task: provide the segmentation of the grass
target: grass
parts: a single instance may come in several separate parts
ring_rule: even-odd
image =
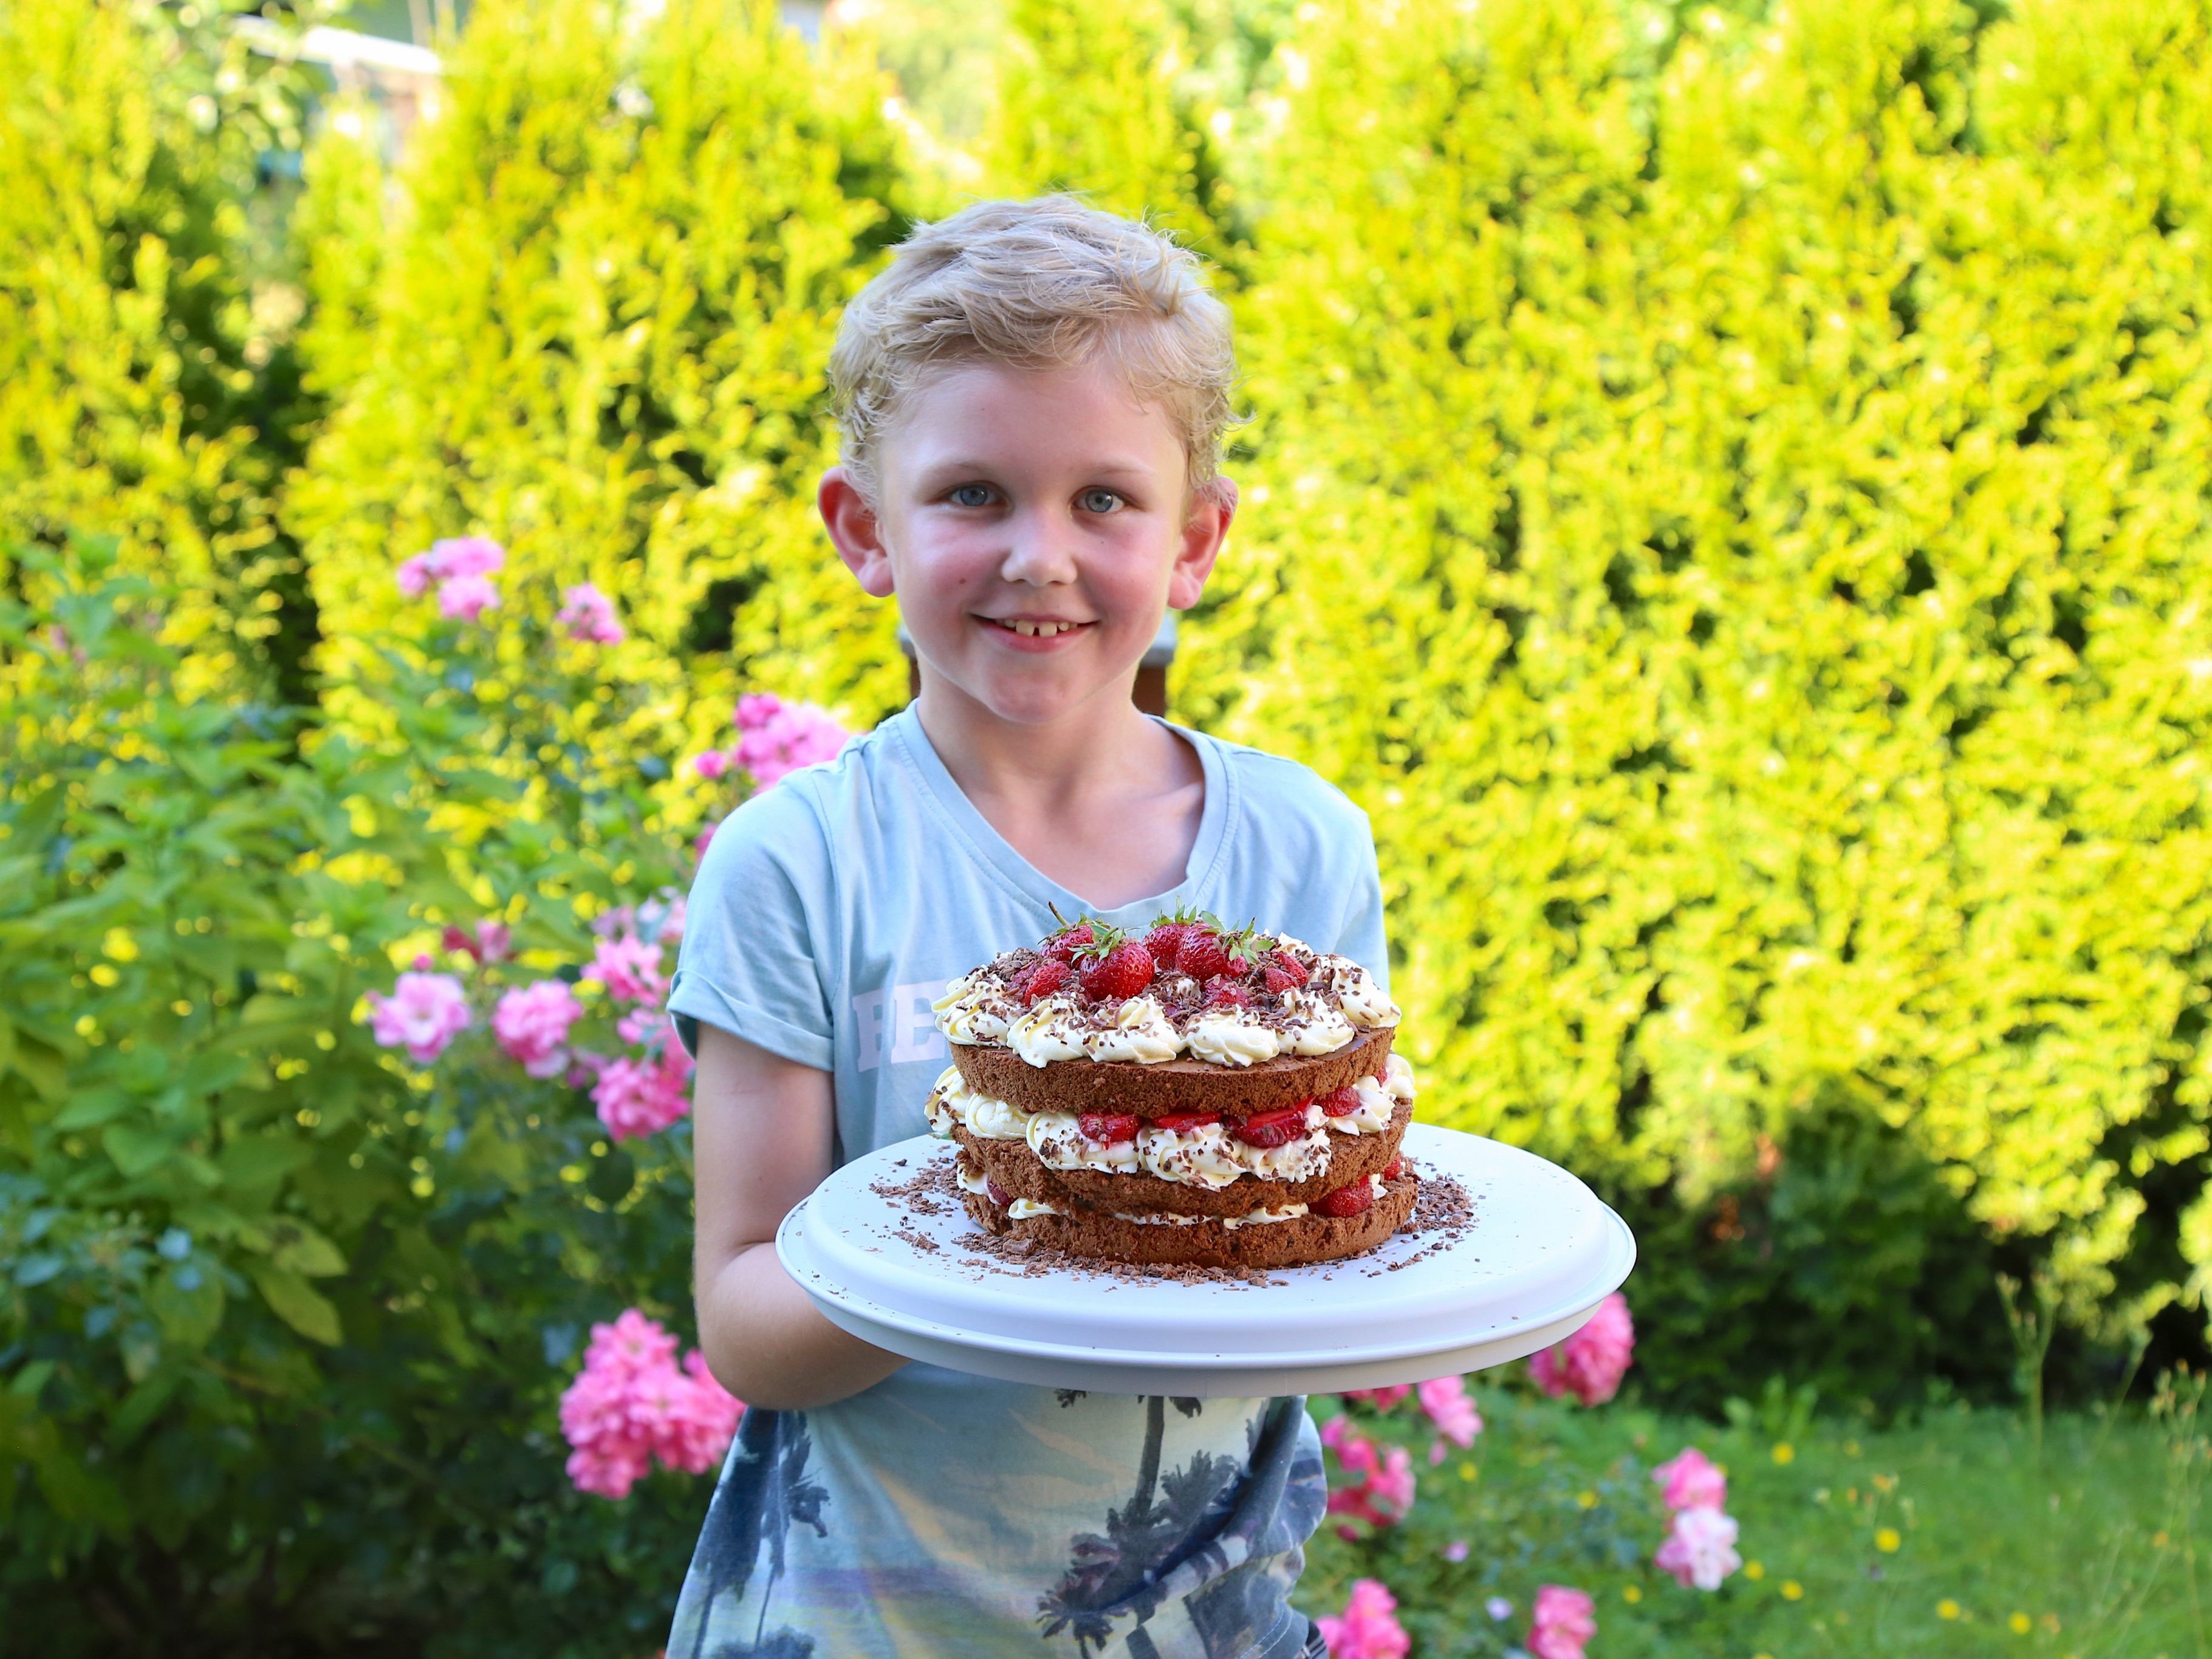
[[[1528,1607],[1539,1583],[1560,1583],[1593,1594],[1599,1626],[1589,1658],[1804,1659],[1808,1656],[1944,1656],[1944,1659],[2212,1659],[2212,1559],[2202,1559],[2212,1450],[2201,1415],[2202,1378],[2163,1389],[2155,1408],[2052,1415],[2041,1424],[2039,1459],[2029,1425],[2018,1415],[1951,1407],[1881,1431],[1810,1417],[1809,1404],[1774,1394],[1725,1427],[1620,1404],[1588,1410],[1477,1384],[1486,1427],[1470,1452],[1427,1462],[1430,1425],[1410,1398],[1387,1414],[1352,1408],[1364,1432],[1412,1448],[1420,1489],[1407,1518],[1368,1542],[1343,1542],[1331,1521],[1315,1540],[1297,1600],[1310,1613],[1337,1611],[1356,1577],[1378,1577],[1394,1591],[1417,1659],[1502,1655],[1527,1641]],[[1726,1467],[1744,1567],[1715,1593],[1684,1588],[1650,1564],[1668,1524],[1649,1469],[1692,1443]],[[1510,1618],[1493,1622],[1484,1607],[1493,1595],[1513,1602]],[[1468,1546],[1463,1562],[1446,1559],[1455,1540]]]

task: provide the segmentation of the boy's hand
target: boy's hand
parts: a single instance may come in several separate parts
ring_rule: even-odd
[[[715,1377],[742,1401],[771,1409],[802,1409],[828,1404],[872,1386],[907,1362],[843,1332],[823,1317],[780,1265],[772,1240],[784,1215],[831,1173],[834,1111],[830,1074],[779,1057],[726,1031],[702,1024],[694,1106],[696,1182],[695,1291],[702,1348]]]

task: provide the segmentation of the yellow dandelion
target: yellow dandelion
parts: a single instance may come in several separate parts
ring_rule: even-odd
[[[2152,1534],[2150,1541],[2154,1547],[2165,1548],[2169,1541],[2168,1534],[2163,1528]]]
[[[2015,1611],[2009,1617],[2008,1621],[2009,1627],[2015,1634],[2025,1635],[2030,1633],[2033,1623],[2025,1612]]]
[[[1585,1489],[1577,1493],[1576,1501],[1577,1506],[1586,1510],[1595,1508],[1599,1501],[1597,1493],[1594,1490]]]
[[[1788,1465],[1793,1462],[1796,1455],[1795,1447],[1788,1442],[1780,1442],[1774,1445],[1771,1452],[1772,1461],[1778,1465]]]
[[[1897,1479],[1892,1475],[1882,1474],[1876,1474],[1872,1478],[1872,1483],[1877,1491],[1886,1493],[1894,1490],[1898,1483]]]
[[[1878,1528],[1874,1537],[1877,1549],[1884,1553],[1895,1553],[1901,1547],[1901,1534],[1893,1528],[1886,1527]]]
[[[1936,1608],[1938,1618],[1946,1620],[1956,1620],[1960,1615],[1961,1608],[1955,1600],[1947,1597],[1938,1602]]]
[[[1754,1583],[1764,1579],[1765,1572],[1763,1562],[1754,1559],[1746,1563],[1742,1571],[1746,1578]]]
[[[1623,1587],[1622,1594],[1624,1601],[1632,1604],[1639,1602],[1643,1598],[1643,1592],[1639,1585],[1630,1583]]]
[[[1804,1594],[1803,1586],[1798,1582],[1792,1579],[1784,1581],[1781,1587],[1781,1592],[1784,1599],[1793,1602],[1802,1599]]]
[[[1458,1466],[1458,1476],[1463,1481],[1474,1481],[1477,1477],[1477,1468],[1472,1462],[1462,1461]]]

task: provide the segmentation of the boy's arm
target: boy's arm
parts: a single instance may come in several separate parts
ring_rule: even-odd
[[[781,1267],[773,1240],[783,1216],[831,1172],[834,1120],[830,1075],[786,1059],[703,1022],[698,1028],[698,1065],[694,1099],[696,1188],[695,1295],[702,1347],[713,1375],[742,1401],[771,1409],[803,1409],[828,1404],[870,1387],[907,1362],[863,1341],[832,1325]]]

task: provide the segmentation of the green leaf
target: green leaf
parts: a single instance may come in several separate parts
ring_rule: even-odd
[[[172,1364],[157,1370],[133,1388],[110,1421],[101,1439],[110,1451],[119,1451],[137,1438],[174,1393],[184,1375],[181,1368]]]
[[[49,1105],[63,1101],[67,1092],[67,1067],[62,1051],[25,1032],[19,1031],[9,1064],[11,1069],[26,1079]]]
[[[343,1273],[348,1267],[344,1255],[325,1236],[302,1223],[289,1218],[274,1227],[279,1240],[272,1258],[277,1267],[307,1277],[327,1277]]]
[[[191,1260],[171,1266],[155,1280],[147,1295],[147,1304],[171,1343],[195,1350],[204,1347],[220,1327],[226,1302],[221,1279],[210,1263]]]
[[[102,1133],[101,1143],[119,1171],[127,1178],[135,1179],[150,1171],[174,1152],[176,1144],[167,1136],[144,1126],[127,1122],[112,1124]]]
[[[280,1319],[305,1337],[327,1346],[336,1346],[343,1338],[337,1309],[296,1272],[266,1264],[252,1269],[252,1276],[265,1301]]]
[[[207,1095],[217,1093],[238,1081],[247,1072],[247,1060],[234,1051],[210,1048],[194,1055],[184,1068],[179,1082],[184,1091],[191,1095]]]
[[[53,1120],[53,1126],[58,1131],[69,1132],[94,1127],[110,1121],[129,1108],[130,1099],[123,1090],[111,1086],[101,1086],[78,1092]]]
[[[243,1135],[225,1146],[217,1161],[225,1189],[242,1209],[264,1212],[270,1206],[284,1178],[314,1157],[313,1146],[303,1140],[280,1134]]]

